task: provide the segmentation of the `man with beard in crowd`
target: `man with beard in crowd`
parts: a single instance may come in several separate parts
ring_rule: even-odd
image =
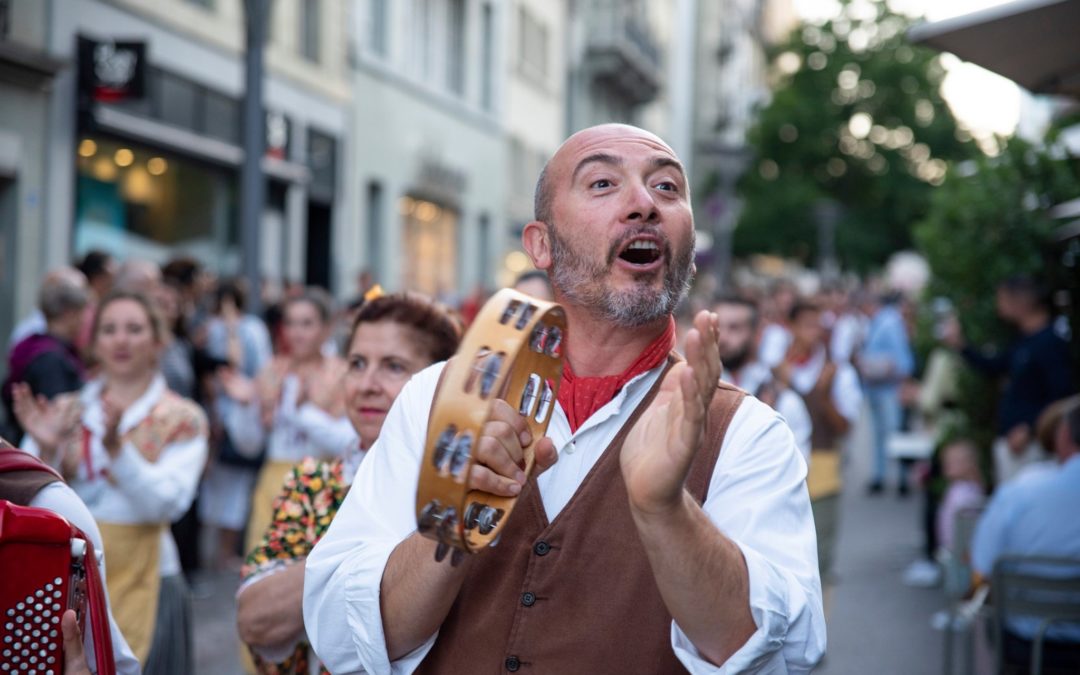
[[[760,308],[754,300],[735,296],[727,296],[718,300],[714,306],[718,321],[719,354],[724,368],[723,379],[741,388],[775,409],[782,415],[792,431],[799,449],[808,463],[810,459],[812,424],[805,404],[798,394],[775,381],[770,368],[755,358],[760,340]]]
[[[605,125],[578,132],[559,148],[537,180],[535,219],[524,227],[523,243],[535,266],[550,273],[556,300],[564,307],[568,322],[563,380],[548,435],[536,444],[536,470],[528,480],[518,466],[530,438],[523,416],[500,400],[475,446],[470,487],[519,500],[497,547],[455,565],[434,562],[435,542],[416,533],[415,497],[430,410],[442,364],[418,373],[399,396],[329,531],[307,560],[304,607],[306,630],[315,650],[332,672],[402,673],[529,672],[537,673],[808,672],[822,655],[825,639],[812,519],[805,484],[806,470],[790,431],[775,410],[720,382],[715,315],[699,313],[686,339],[686,361],[675,355],[673,311],[686,292],[693,270],[694,231],[687,176],[674,152],[657,137],[633,126]]]

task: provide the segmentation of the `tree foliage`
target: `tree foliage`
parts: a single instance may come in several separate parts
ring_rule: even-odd
[[[925,216],[933,188],[944,180],[948,161],[973,156],[979,152],[955,120],[939,91],[944,74],[936,52],[910,43],[904,35],[912,20],[892,12],[883,2],[845,3],[841,15],[821,25],[802,25],[770,53],[771,68],[778,80],[771,102],[761,112],[748,140],[757,158],[739,185],[744,207],[735,234],[735,254],[771,252],[812,262],[818,251],[816,205],[827,199],[842,206],[836,232],[836,250],[842,266],[862,271],[881,265],[891,253],[911,246],[911,224]]]

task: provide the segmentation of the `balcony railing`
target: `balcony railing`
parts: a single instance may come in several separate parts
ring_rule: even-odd
[[[662,61],[660,51],[647,26],[632,15],[630,2],[598,0],[592,4],[587,15],[586,63],[594,79],[610,86],[630,104],[641,104],[654,99],[660,89]]]

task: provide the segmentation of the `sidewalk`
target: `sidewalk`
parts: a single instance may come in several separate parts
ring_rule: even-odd
[[[923,498],[917,490],[903,500],[896,495],[894,475],[890,475],[890,490],[876,497],[869,497],[865,490],[869,473],[869,439],[864,429],[856,428],[853,446],[847,457],[840,529],[834,581],[827,608],[828,646],[826,660],[814,671],[816,675],[924,675],[942,672],[944,634],[930,628],[930,615],[946,605],[941,589],[908,588],[901,583],[902,570],[919,554],[921,543],[919,524]]]

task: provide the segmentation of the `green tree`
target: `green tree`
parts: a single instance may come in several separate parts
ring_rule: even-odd
[[[1002,144],[1002,152],[996,157],[982,157],[952,166],[943,185],[933,193],[926,217],[914,227],[914,240],[933,271],[927,294],[951,299],[968,341],[975,345],[1005,347],[1014,337],[1012,330],[997,319],[995,304],[996,285],[1007,277],[1022,275],[1041,279],[1049,288],[1064,289],[1076,286],[1075,269],[1064,266],[1051,234],[1062,225],[1047,214],[1051,206],[1080,196],[1080,163],[1055,147],[1043,151],[1015,137]],[[959,409],[960,414],[949,434],[974,438],[988,449],[994,430],[996,386],[969,369],[961,375]],[[1074,318],[1073,332],[1080,329]]]
[[[911,247],[911,225],[925,215],[932,190],[945,179],[948,161],[979,154],[966,132],[959,127],[939,91],[944,74],[937,52],[911,44],[904,35],[912,20],[894,13],[883,3],[845,3],[839,16],[821,25],[802,25],[770,53],[771,68],[777,81],[771,102],[762,110],[748,141],[757,157],[739,185],[744,206],[733,240],[737,256],[766,251],[813,262],[818,252],[816,206],[827,199],[841,206],[836,229],[836,250],[842,266],[863,271],[879,266],[895,251]]]

